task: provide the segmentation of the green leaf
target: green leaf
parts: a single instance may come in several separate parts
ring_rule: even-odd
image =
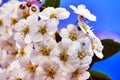
[[[99,72],[95,70],[89,70],[90,74],[90,78],[87,80],[112,80],[109,76],[101,72]]]
[[[42,5],[45,7],[52,7],[56,8],[60,6],[60,0],[45,0],[45,3]]]
[[[120,43],[117,42],[111,39],[104,39],[106,40],[102,40],[102,43],[104,47],[103,52],[104,58],[102,59],[106,59],[112,56],[118,52],[120,51]]]

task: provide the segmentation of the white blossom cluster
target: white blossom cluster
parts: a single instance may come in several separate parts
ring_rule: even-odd
[[[81,30],[79,30],[75,24],[68,24],[67,28],[62,28],[59,32],[58,27],[60,20],[66,19],[70,16],[70,12],[68,11],[64,8],[57,8],[49,7],[40,12],[38,6],[29,2],[19,2],[16,0],[12,0],[7,3],[3,4],[0,8],[0,80],[87,80],[90,76],[89,72],[87,70],[89,69],[89,65],[91,64],[94,53],[96,54],[96,56],[102,59],[103,57],[102,51],[103,47],[100,41],[94,34],[91,30],[91,28],[82,20],[85,18],[92,21],[96,21],[96,17],[92,14],[90,12],[88,9],[86,9],[85,5],[79,5],[77,9],[74,5],[70,5],[70,8],[72,8],[78,16],[78,23]]]

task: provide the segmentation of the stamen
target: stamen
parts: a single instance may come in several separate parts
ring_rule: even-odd
[[[60,54],[60,59],[61,61],[65,61],[66,62],[67,61],[69,56],[67,55],[69,54],[67,54],[64,52]]]
[[[47,70],[46,68],[46,74],[47,76],[52,78],[53,80],[56,73],[52,68],[48,68]]]
[[[35,73],[37,68],[37,66],[32,64],[30,64],[27,66],[27,70],[31,73]]]
[[[69,38],[73,41],[77,40],[77,35],[74,33],[70,33]]]
[[[49,49],[45,47],[41,49],[41,52],[43,56],[49,56],[50,54],[50,49]]]
[[[83,51],[79,51],[78,54],[78,58],[82,59],[86,56],[85,55]]]

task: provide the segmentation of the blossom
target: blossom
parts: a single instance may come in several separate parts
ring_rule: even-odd
[[[57,8],[49,7],[45,9],[38,15],[40,16],[42,20],[48,20],[48,25],[55,25],[53,26],[57,27],[59,23],[59,20],[62,20],[68,18],[70,14],[65,8]]]
[[[46,79],[50,80],[54,80],[52,79],[57,80],[67,80],[65,79],[63,74],[61,74],[61,72],[60,68],[58,64],[54,62],[45,60],[44,62],[41,62],[40,66],[42,67],[40,68],[39,69],[39,79],[42,80],[48,80]]]
[[[62,28],[60,31],[60,35],[62,38],[63,39],[70,39],[72,41],[78,41],[80,39],[85,37],[86,35],[84,32],[77,29],[77,25],[76,27],[74,24],[70,24],[66,27],[68,28]]]
[[[28,21],[24,19],[21,20],[16,24],[14,28],[17,32],[14,37],[14,38],[16,41],[17,43],[18,41],[18,44],[22,45],[26,44],[31,43],[30,33],[31,34],[32,34],[31,31],[32,31],[31,26],[32,25],[28,24]]]
[[[69,72],[73,71],[77,68],[79,67],[77,66],[81,65],[79,63],[79,59],[73,56],[75,53],[76,55],[76,50],[77,46],[72,46],[72,45],[71,41],[67,40],[68,39],[63,39],[58,45],[56,48],[54,48],[53,52],[51,54],[52,58],[51,59],[60,65],[61,70],[66,71],[64,72]]]
[[[81,4],[82,5],[78,5],[77,9],[75,6],[71,5],[70,4],[70,8],[74,10],[77,15],[78,13],[78,15],[87,19],[91,21],[96,21],[96,16],[95,16],[92,14],[90,12],[86,7],[85,5]]]
[[[53,25],[55,24],[53,24],[49,25],[48,22],[41,20],[39,20],[34,27],[33,25],[32,28],[33,29],[35,30],[31,31],[34,33],[30,36],[33,38],[31,38],[33,42],[38,42],[43,41],[45,37],[53,36],[56,31],[57,31],[57,27]]]
[[[33,62],[39,64],[43,61],[46,60],[50,60],[51,58],[51,56],[50,56],[53,50],[57,44],[55,40],[53,38],[49,37],[45,39],[39,43],[35,44],[34,43],[34,48],[36,49],[32,50],[30,57],[32,61]],[[51,45],[51,43],[52,43],[52,44]]]

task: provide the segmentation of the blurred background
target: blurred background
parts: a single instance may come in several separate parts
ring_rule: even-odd
[[[96,15],[97,19],[97,21],[95,22],[91,22],[87,21],[87,22],[91,27],[92,25],[92,29],[94,29],[94,31],[95,35],[101,39],[107,39],[105,38],[114,39],[116,41],[120,42],[120,19],[119,21],[120,17],[120,1],[118,0],[61,0],[61,5],[59,6],[64,7],[71,12],[71,15],[69,19],[65,20],[60,22],[59,28],[66,27],[67,24],[71,23],[75,23],[77,18],[77,15],[72,12],[74,11],[69,8],[69,5],[74,5],[76,6],[80,4],[85,4],[88,9],[95,15]],[[108,59],[97,63],[93,65],[91,69],[93,70],[97,70],[102,72],[108,75],[113,79],[111,80],[120,80],[120,52],[117,53],[117,54]],[[3,0],[3,3],[9,1],[7,0]]]

